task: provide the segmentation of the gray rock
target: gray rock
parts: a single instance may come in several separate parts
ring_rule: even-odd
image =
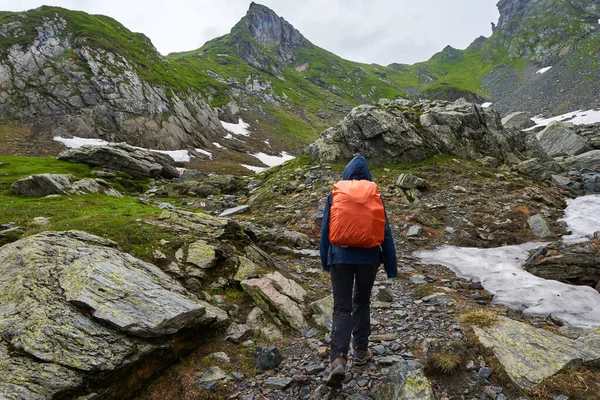
[[[544,161],[537,158],[534,158],[527,160],[520,163],[515,167],[518,172],[539,181],[544,181],[551,178],[552,175],[562,170],[561,166],[554,161]]]
[[[293,380],[292,378],[280,377],[269,377],[263,383],[264,387],[272,389],[277,389],[281,390],[286,388],[287,387],[291,384]]]
[[[566,158],[558,161],[561,166],[567,169],[574,168],[584,168],[592,170],[596,169],[600,164],[600,150],[592,150],[575,156]]]
[[[219,381],[227,379],[227,374],[220,368],[216,366],[211,366],[206,369],[203,373],[197,376],[198,382],[203,383],[207,383]]]
[[[537,133],[536,137],[542,147],[550,157],[567,156],[575,156],[588,151],[591,149],[586,142],[573,132],[572,124],[568,124],[559,122],[552,122],[543,130]]]
[[[79,231],[41,233],[4,246],[0,250],[0,326],[5,342],[0,343],[0,359],[5,367],[0,385],[0,393],[33,393],[37,396],[23,398],[49,398],[59,390],[73,390],[93,373],[97,374],[129,368],[132,360],[150,356],[170,342],[170,337],[184,328],[220,327],[228,320],[225,312],[197,299],[156,267],[117,250],[115,242]],[[10,352],[5,351],[5,345],[11,346]],[[141,338],[153,338],[152,343]]]
[[[402,360],[394,366],[385,378],[382,384],[374,388],[373,393],[374,400],[431,400],[435,399],[434,394],[429,381],[425,376],[423,372],[423,367],[419,362]]]
[[[425,179],[419,178],[413,175],[403,173],[397,178],[396,185],[404,189],[425,189],[429,186]]]
[[[410,226],[407,232],[407,237],[420,237],[423,231],[423,227],[419,225],[414,225]]]
[[[244,341],[249,338],[252,334],[252,329],[248,325],[244,324],[238,324],[234,322],[228,328],[225,333],[225,340],[229,340],[235,343],[240,343]]]
[[[168,155],[149,151],[131,146],[124,143],[117,143],[104,146],[85,146],[78,148],[67,150],[59,154],[58,158],[66,161],[86,164],[91,166],[125,172],[134,177],[171,178],[175,178],[179,177],[179,173],[174,165],[174,160]]]
[[[514,112],[502,118],[501,123],[506,128],[512,128],[521,130],[529,128],[535,125],[535,122],[529,118],[527,114],[523,112]]]
[[[314,302],[309,305],[309,313],[314,323],[319,327],[326,331],[330,331],[332,328],[333,319],[332,321],[333,307],[333,295],[329,295],[329,296]]]
[[[46,174],[41,174],[39,175],[33,175],[15,182],[11,186],[13,193],[20,195],[31,197],[42,197],[54,194],[62,195],[67,193],[67,191],[74,179],[72,175]]]
[[[528,223],[532,231],[537,237],[542,238],[554,237],[555,235],[550,228],[548,224],[545,220],[542,215],[538,214],[532,216],[528,219]]]
[[[273,320],[258,307],[256,307],[248,314],[246,324],[252,329],[254,333],[264,338],[269,342],[275,342],[282,339],[283,335],[279,328],[274,324]]]
[[[527,324],[500,317],[500,321],[497,325],[487,328],[473,327],[474,331],[480,343],[486,348],[492,351],[512,381],[521,388],[531,387],[552,376],[569,368],[578,368],[584,365],[594,365],[600,361],[600,347],[560,336],[543,329],[539,329]]]
[[[390,290],[388,288],[384,287],[379,287],[379,290],[376,296],[377,300],[381,301],[382,302],[392,302],[394,301],[394,297]]]
[[[255,365],[264,371],[271,370],[276,368],[280,365],[283,360],[282,356],[278,349],[274,346],[262,347],[260,346],[256,348],[254,355],[254,359]]]

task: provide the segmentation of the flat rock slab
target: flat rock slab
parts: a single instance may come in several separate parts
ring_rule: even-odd
[[[499,323],[495,326],[483,329],[474,327],[475,333],[483,346],[492,350],[513,382],[522,388],[531,387],[556,374],[566,369],[580,367],[584,365],[597,365],[600,360],[600,348],[592,346],[582,341],[572,340],[535,327],[506,318],[501,317]]]
[[[235,207],[225,210],[217,216],[220,217],[224,217],[237,214],[244,212],[249,209],[249,206],[245,205]]]
[[[4,393],[26,393],[19,398],[34,399],[48,399],[59,393],[78,387],[85,376],[119,370],[134,360],[151,354],[169,340],[169,336],[184,328],[197,328],[203,326],[222,326],[227,319],[226,312],[199,300],[155,266],[137,259],[116,249],[115,242],[79,231],[45,232],[0,247],[0,364],[2,371],[0,382],[0,399]],[[150,342],[142,338],[154,338]]]

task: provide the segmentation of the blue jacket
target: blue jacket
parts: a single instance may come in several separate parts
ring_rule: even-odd
[[[386,214],[386,220],[384,240],[380,247],[366,248],[342,247],[334,245],[329,242],[329,220],[332,197],[330,192],[326,202],[323,216],[320,243],[320,253],[322,266],[324,271],[328,271],[331,264],[357,264],[378,265],[383,263],[388,277],[392,278],[397,277],[397,262],[394,242],[393,241],[392,233]],[[366,180],[373,181],[372,177],[365,158],[361,156],[356,156],[349,162],[344,171],[342,177],[343,180]]]

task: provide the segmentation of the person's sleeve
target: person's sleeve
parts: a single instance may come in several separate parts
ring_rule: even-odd
[[[397,278],[397,260],[395,246],[393,239],[392,231],[386,214],[386,222],[384,234],[384,240],[381,246],[383,254],[384,260],[384,267],[387,274],[388,278]]]
[[[322,267],[324,271],[329,271],[328,260],[328,255],[330,243],[329,240],[329,221],[331,202],[331,194],[329,194],[326,201],[323,213],[320,241],[320,254]]]

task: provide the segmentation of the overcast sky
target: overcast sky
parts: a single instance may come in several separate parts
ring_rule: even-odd
[[[309,40],[314,44],[352,61],[385,65],[394,62],[410,64],[428,59],[447,45],[464,50],[477,36],[491,36],[491,22],[497,22],[498,14],[495,4],[496,0],[262,0],[257,2],[269,7],[293,25]],[[166,54],[171,52],[197,49],[212,38],[226,34],[245,14],[250,4],[249,0],[51,0],[44,1],[29,0],[0,0],[0,11],[21,11],[47,4],[109,16],[119,21],[129,29],[147,35],[161,53]]]

